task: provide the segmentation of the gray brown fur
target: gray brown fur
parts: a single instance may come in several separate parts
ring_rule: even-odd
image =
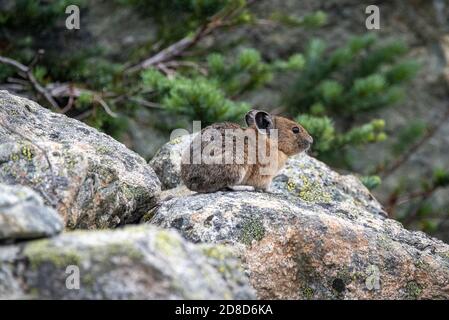
[[[297,123],[286,118],[270,115],[264,111],[252,110],[245,117],[248,128],[243,128],[234,123],[219,123],[206,127],[194,139],[183,155],[181,167],[181,177],[184,183],[190,190],[200,192],[213,192],[239,185],[253,186],[258,191],[267,191],[272,180],[285,163],[288,157],[307,150],[310,146],[313,140],[306,130]],[[222,147],[225,147],[225,129],[241,129],[246,134],[254,133],[256,140],[245,141],[243,154],[236,153],[235,144],[232,149],[233,164],[194,164],[192,157],[194,146],[200,146],[202,152],[211,141],[208,135],[210,129],[215,129],[219,131],[222,137]],[[256,157],[256,163],[250,164],[248,160],[248,143],[257,143],[260,139],[264,140],[268,148],[273,141],[269,134],[262,133],[264,129],[278,129],[278,146],[276,155],[278,163],[268,174],[259,174],[264,165]],[[295,126],[297,134],[292,131]],[[236,159],[242,160],[243,156],[243,164]]]

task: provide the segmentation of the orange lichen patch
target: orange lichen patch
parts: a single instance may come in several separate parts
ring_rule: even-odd
[[[245,265],[250,271],[250,279],[260,298],[267,299],[349,298],[368,299],[387,297],[394,299],[403,298],[417,299],[442,297],[447,295],[443,288],[449,285],[449,270],[442,270],[441,264],[435,262],[433,257],[424,253],[419,261],[400,242],[390,239],[385,244],[371,231],[360,225],[353,224],[345,220],[325,215],[317,217],[303,216],[290,226],[268,232],[262,240],[252,243],[244,254]]]
[[[327,235],[323,240],[323,252],[325,252],[323,259],[324,265],[350,265],[352,257],[355,251],[359,254],[366,255],[369,251],[369,241],[364,234],[364,229],[359,226],[351,224],[341,219],[337,219],[328,216],[320,218],[327,228]]]
[[[288,228],[283,235],[277,234],[270,234],[266,236],[260,241],[248,248],[244,255],[244,260],[248,268],[252,274],[251,279],[252,284],[257,290],[259,299],[276,299],[299,298],[299,283],[297,277],[297,265],[296,261],[297,253],[295,248],[298,241],[298,235],[294,228]]]

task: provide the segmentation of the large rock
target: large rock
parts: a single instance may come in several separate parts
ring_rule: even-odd
[[[42,198],[35,192],[31,189],[27,187],[15,185],[11,186],[0,184],[0,242],[11,242],[17,240],[21,240],[44,237],[52,236],[62,231],[63,227],[63,222],[61,218],[54,209],[44,205]]]
[[[357,207],[344,204],[330,206],[298,200],[294,202],[285,196],[251,192],[219,192],[210,194],[204,194],[174,198],[163,203],[150,221],[160,226],[178,228],[187,239],[197,242],[227,244],[236,246],[239,250],[252,284],[257,291],[259,298],[292,299],[304,298],[335,299],[388,299],[421,298],[426,299],[449,298],[449,246],[420,232],[408,232],[396,221],[383,218],[366,210],[363,206]]]
[[[305,201],[312,202],[317,202],[328,205],[339,204],[351,205],[357,207],[362,206],[375,215],[387,215],[380,204],[357,178],[351,175],[341,175],[331,169],[323,163],[305,154],[300,154],[288,160],[283,170],[280,171],[270,187],[270,191],[274,193],[281,193],[287,196],[294,201],[300,198]],[[185,135],[174,139],[162,146],[153,159],[149,162],[155,171],[162,184],[162,189],[172,189],[183,185],[180,172],[182,154],[189,145],[194,135]]]
[[[196,245],[189,243],[174,231],[161,230],[151,226],[136,226],[114,231],[78,231],[66,233],[51,239],[31,241],[21,246],[8,246],[0,247],[0,299],[21,298],[54,299],[251,299],[255,297],[253,290],[249,287],[247,278],[239,268],[239,262],[230,250],[221,246],[205,245]],[[79,288],[76,276],[79,270]]]
[[[271,192],[286,195],[291,201],[296,202],[298,198],[302,201],[312,203],[317,203],[325,207],[343,207],[352,208],[356,212],[362,208],[368,213],[377,217],[381,216],[386,217],[387,215],[382,206],[372,195],[359,179],[352,175],[342,175],[334,171],[322,162],[305,154],[301,154],[289,159],[284,167],[275,178],[270,188]]]
[[[145,160],[110,137],[78,121],[50,111],[27,99],[14,96],[5,91],[0,91],[0,181],[9,184],[20,184],[30,186],[42,196],[46,203],[56,208],[63,218],[68,228],[106,228],[137,221],[147,210],[155,205],[160,189],[160,183],[151,167],[146,164]]]
[[[322,163],[304,154],[289,159],[285,168],[275,179],[271,187],[272,193],[261,193],[246,191],[224,192],[190,195],[179,191],[180,187],[165,201],[146,216],[146,221],[164,227],[177,228],[187,239],[197,242],[225,244],[236,248],[250,277],[251,283],[256,290],[259,298],[294,299],[422,299],[449,298],[449,246],[420,232],[412,232],[404,229],[400,223],[387,218],[381,206],[357,178],[338,174]]]
[[[267,59],[271,61],[288,56],[296,52],[305,52],[311,38],[316,37],[322,39],[328,48],[339,48],[349,39],[357,35],[364,35],[370,32],[377,34],[381,42],[404,40],[411,49],[408,56],[419,61],[421,67],[417,76],[406,87],[406,98],[393,107],[379,109],[366,116],[354,114],[354,125],[360,125],[366,122],[368,118],[380,118],[386,120],[386,131],[391,133],[385,142],[366,145],[362,148],[351,148],[349,158],[354,160],[350,165],[356,171],[362,173],[372,172],[376,168],[389,165],[398,155],[392,151],[400,144],[407,149],[403,142],[403,133],[414,124],[420,123],[430,126],[437,124],[447,109],[447,87],[449,60],[447,39],[449,27],[449,4],[448,0],[428,1],[423,0],[409,1],[378,1],[374,2],[354,0],[310,0],[296,1],[259,1],[253,8],[263,17],[269,17],[273,11],[299,17],[318,10],[324,11],[328,17],[326,25],[313,31],[307,28],[290,28],[286,26],[266,26],[261,29],[250,26],[219,38],[219,42],[234,41],[243,35],[249,46],[259,49]],[[434,168],[447,168],[449,143],[449,123],[447,120],[427,143],[422,144],[400,168],[391,174],[382,177],[382,186],[372,191],[382,203],[388,203],[399,189],[403,196],[416,192],[423,180],[430,179]],[[449,220],[442,214],[438,217],[438,213],[449,206],[449,188],[442,188],[430,196],[427,203],[431,203],[435,213],[429,221],[423,217],[412,222],[407,222],[408,227],[419,229],[425,228],[444,241],[449,243]],[[254,105],[269,106],[278,106],[283,103],[283,89],[291,86],[293,81],[290,77],[280,77],[269,86],[258,90],[245,100]],[[365,24],[367,17],[365,10],[370,3],[378,6],[381,16],[381,29],[368,31]],[[395,207],[395,217],[405,216],[417,206],[413,202]],[[338,116],[332,119],[339,124]]]
[[[149,163],[154,170],[161,182],[161,186],[162,190],[171,189],[176,187],[182,184],[180,172],[181,168],[181,160],[183,151],[189,146],[194,135],[186,135],[175,138],[163,145]]]

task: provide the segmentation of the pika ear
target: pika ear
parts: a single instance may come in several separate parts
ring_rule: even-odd
[[[259,112],[259,110],[258,110],[253,109],[246,113],[245,117],[245,121],[248,127],[252,126],[255,122],[254,117],[257,112]]]
[[[254,115],[254,119],[257,129],[262,133],[268,133],[269,130],[274,128],[273,119],[271,115],[264,111],[259,111]],[[265,130],[266,131],[261,131],[261,130]]]

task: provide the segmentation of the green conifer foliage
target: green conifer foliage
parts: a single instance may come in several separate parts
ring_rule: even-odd
[[[384,131],[385,123],[382,119],[374,119],[362,125],[353,125],[358,116],[383,108],[390,107],[404,98],[405,83],[414,77],[419,68],[418,62],[403,58],[408,50],[404,44],[398,41],[390,43],[381,43],[372,33],[362,36],[353,38],[341,48],[328,52],[323,41],[316,39],[312,40],[308,46],[304,55],[304,65],[290,89],[285,93],[285,103],[291,115],[299,115],[297,119],[315,138],[317,142],[314,149],[319,157],[338,165],[342,165],[344,147],[359,146],[369,143],[382,142],[388,137]]]
[[[248,101],[264,89],[279,91],[281,97],[275,106],[262,105],[257,106],[268,110],[272,107],[302,124],[315,139],[311,154],[337,169],[355,171],[370,190],[378,187],[389,168],[406,161],[412,150],[437,129],[425,121],[413,121],[394,133],[388,129],[388,119],[381,119],[378,110],[397,106],[407,94],[407,83],[415,77],[420,65],[409,57],[409,48],[399,40],[387,41],[376,37],[373,32],[354,37],[337,48],[329,48],[324,40],[304,35],[305,50],[270,59],[262,45],[260,50],[250,47],[258,45],[246,39],[246,32],[239,32],[238,40],[226,34],[242,27],[247,31],[257,27],[260,21],[276,28],[300,28],[309,32],[326,24],[327,18],[325,11],[305,12],[300,18],[284,12],[263,13],[262,17],[252,8],[262,1],[236,0],[118,0],[106,2],[112,12],[127,11],[149,23],[148,30],[154,38],[111,55],[107,48],[92,40],[89,30],[83,29],[70,33],[64,28],[65,8],[69,5],[79,5],[82,17],[90,16],[90,2],[86,0],[0,0],[0,56],[11,58],[32,69],[32,74],[38,83],[49,90],[61,84],[75,89],[71,94],[54,97],[63,112],[120,139],[139,108],[148,108],[154,128],[168,135],[171,128],[190,127],[192,120],[200,120],[203,126],[216,122],[229,121],[242,123],[243,115],[252,107]],[[443,216],[447,216],[447,208],[440,208],[430,198],[436,190],[449,187],[449,168],[426,168],[421,179],[401,177],[387,204],[404,208],[396,217],[403,222],[429,232],[435,231]],[[0,62],[0,85],[30,97],[46,107],[53,106],[16,67]],[[384,161],[355,166],[354,150],[363,150],[369,143],[384,148]],[[128,72],[130,68],[172,46],[193,39],[191,43],[178,52],[135,72]]]

